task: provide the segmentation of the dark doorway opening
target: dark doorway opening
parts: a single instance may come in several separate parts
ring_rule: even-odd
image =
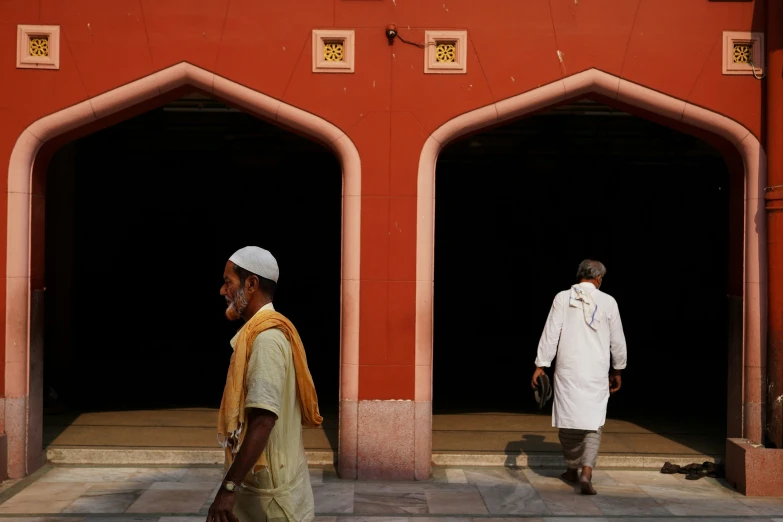
[[[729,168],[719,152],[704,141],[589,100],[580,100],[456,142],[441,153],[437,166],[436,191],[433,408],[435,415],[434,451],[438,451],[438,414],[483,413],[542,414],[535,404],[530,386],[538,342],[555,294],[570,287],[581,259],[600,259],[609,270],[601,289],[617,299],[628,343],[629,363],[621,392],[611,398],[607,417],[637,426],[639,432],[665,432],[696,452],[714,453],[726,434],[729,317],[728,312],[730,195],[730,181]],[[485,415],[465,420],[463,429],[481,431],[494,421]],[[549,424],[537,419],[535,432]],[[550,450],[558,445],[533,446]]]
[[[225,262],[236,249],[253,244],[269,249],[277,258],[281,273],[274,306],[294,322],[304,341],[323,412],[336,416],[339,390],[341,229],[341,167],[333,154],[320,145],[195,92],[169,104],[67,144],[54,155],[47,174],[46,244],[45,389],[47,413],[60,415],[102,411],[155,410],[170,408],[218,408],[231,352],[228,342],[240,325],[224,318],[225,302],[219,294]]]

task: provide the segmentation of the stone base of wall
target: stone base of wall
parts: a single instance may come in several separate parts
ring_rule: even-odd
[[[6,480],[8,477],[7,468],[8,470],[7,438],[6,434],[0,434],[0,481]]]
[[[414,401],[378,401],[360,401],[358,405],[358,445],[357,479],[362,480],[414,480]]]
[[[726,468],[726,478],[730,485],[734,487],[743,494],[749,496],[783,496],[783,449],[770,449],[755,445],[744,439],[731,439],[727,439],[725,460]]]
[[[338,471],[341,478],[351,480],[427,480],[431,473],[431,404],[427,402],[416,402],[408,400],[364,400],[360,401],[341,401]]]

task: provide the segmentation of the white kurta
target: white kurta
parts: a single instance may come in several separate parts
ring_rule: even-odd
[[[609,375],[610,364],[615,369],[620,370],[626,368],[627,358],[626,344],[616,300],[597,289],[590,283],[579,283],[591,296],[597,306],[595,323],[596,329],[587,324],[581,301],[576,301],[574,307],[569,304],[571,289],[558,293],[553,302],[538,348],[536,367],[549,367],[557,355],[554,388],[553,427],[586,430],[596,430],[604,425],[609,394]]]

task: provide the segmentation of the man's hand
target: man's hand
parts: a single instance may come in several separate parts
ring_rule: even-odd
[[[227,491],[221,487],[216,496],[208,512],[206,522],[238,522],[238,518],[233,514],[233,510],[236,493]]]
[[[247,474],[252,470],[262,453],[277,419],[277,415],[270,411],[250,407],[247,411],[245,437],[224,479],[239,485]],[[239,522],[233,511],[236,493],[228,491],[221,486],[209,510],[206,522]]]
[[[622,382],[620,371],[616,370],[612,370],[609,376],[609,380],[610,394],[614,394],[616,392],[621,388]]]
[[[545,375],[545,372],[543,368],[536,368],[536,369],[532,377],[531,384],[532,389],[534,389],[534,390],[538,388],[538,378],[543,375]]]

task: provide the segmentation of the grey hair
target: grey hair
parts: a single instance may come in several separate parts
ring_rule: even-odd
[[[606,273],[606,267],[599,261],[587,259],[580,263],[576,276],[577,281],[584,280],[594,280],[604,276]]]

